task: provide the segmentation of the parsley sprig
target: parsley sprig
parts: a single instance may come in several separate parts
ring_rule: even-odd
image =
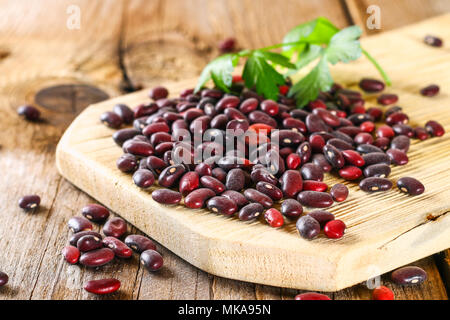
[[[194,91],[198,92],[211,78],[217,88],[229,93],[232,83],[232,72],[241,59],[246,59],[242,76],[246,86],[255,89],[257,93],[268,99],[276,100],[278,96],[279,86],[284,84],[287,77],[316,61],[318,61],[308,74],[292,86],[288,93],[288,97],[296,97],[297,107],[303,107],[309,102],[316,99],[320,91],[328,91],[333,83],[328,64],[335,64],[339,62],[347,63],[365,55],[374,65],[380,73],[386,83],[390,86],[391,82],[388,76],[372,56],[362,48],[359,39],[362,30],[357,26],[351,26],[340,30],[326,18],[320,17],[314,20],[298,26],[289,31],[284,38],[282,43],[254,50],[247,50],[223,55],[210,62],[203,70]],[[281,49],[281,53],[274,52],[274,50]]]

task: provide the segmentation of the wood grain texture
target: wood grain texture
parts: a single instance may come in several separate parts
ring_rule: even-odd
[[[248,224],[207,213],[205,210],[191,210],[181,207],[169,208],[153,202],[147,191],[140,190],[132,184],[130,177],[115,169],[115,160],[122,152],[110,138],[111,130],[103,126],[98,120],[101,113],[109,109],[120,100],[132,106],[145,101],[145,91],[90,106],[74,121],[61,140],[57,150],[57,165],[62,175],[102,203],[118,212],[131,223],[159,241],[176,254],[203,270],[224,277],[284,287],[325,291],[336,291],[365,280],[374,272],[381,274],[447,248],[450,243],[450,234],[446,231],[450,226],[450,191],[444,183],[450,176],[447,165],[450,161],[450,139],[448,135],[418,143],[414,141],[409,153],[410,163],[403,167],[394,167],[391,178],[395,181],[406,174],[416,177],[425,184],[427,192],[417,197],[409,197],[396,190],[380,194],[366,194],[353,183],[347,183],[351,191],[349,198],[343,203],[333,205],[329,210],[347,223],[346,236],[338,242],[321,237],[313,242],[299,239],[293,223],[280,230],[275,230],[260,222]],[[412,85],[438,81],[444,91],[450,84],[448,70],[450,55],[444,50],[434,51],[413,37],[420,30],[441,28],[444,39],[450,36],[450,16],[443,16],[423,23],[363,40],[363,45],[376,56],[392,75],[394,86],[387,90],[399,93],[401,102],[414,125],[423,125],[428,119],[438,119],[448,131],[450,127],[450,114],[447,109],[450,99],[444,93],[432,101],[421,96]],[[348,66],[333,69],[338,82],[350,85],[361,78],[373,74],[367,61],[360,60]],[[194,86],[195,80],[166,85],[175,96],[184,88]],[[333,176],[328,176],[325,181],[332,185],[341,181]],[[387,43],[389,50],[380,47],[378,43]],[[368,96],[369,104],[373,104],[375,96]],[[436,77],[435,68],[442,68],[442,72]],[[418,78],[414,68],[420,71],[420,83]],[[423,106],[433,103],[432,109]],[[437,219],[426,219],[430,214]],[[411,56],[406,63],[404,56]]]
[[[54,154],[56,144],[65,128],[76,115],[89,104],[99,100],[99,95],[91,93],[96,87],[112,97],[119,94],[119,86],[127,74],[133,83],[154,84],[166,79],[194,77],[210,57],[217,55],[216,45],[222,36],[236,35],[240,47],[253,47],[278,41],[285,31],[297,24],[321,15],[330,17],[340,28],[350,23],[340,1],[287,1],[279,2],[247,1],[246,6],[252,3],[264,4],[247,19],[241,11],[240,1],[221,1],[221,10],[209,12],[207,24],[203,10],[190,10],[188,17],[177,20],[168,11],[154,10],[162,1],[70,0],[32,0],[28,1],[0,0],[0,106],[0,165],[3,170],[0,183],[0,269],[10,274],[10,284],[0,289],[0,299],[168,299],[182,297],[190,299],[213,299],[226,296],[238,298],[253,296],[259,299],[292,299],[298,291],[217,278],[197,269],[161,246],[168,271],[162,274],[179,274],[173,277],[154,277],[137,266],[136,258],[129,262],[118,261],[108,267],[95,271],[67,265],[59,255],[69,236],[65,223],[73,215],[78,215],[83,205],[95,201],[55,173]],[[22,103],[34,103],[37,91],[67,84],[72,86],[70,91],[57,90],[37,101],[46,122],[34,124],[24,122],[15,115],[15,108]],[[80,289],[85,280],[116,275],[122,282],[122,291],[111,296],[100,298],[86,293]],[[17,201],[24,193],[38,192],[42,198],[42,209],[34,214],[26,214],[17,208]],[[81,8],[81,30],[66,29],[67,7],[74,4]],[[401,19],[420,14],[421,9],[398,12]],[[170,7],[186,7],[185,0],[170,0]],[[396,298],[409,299],[417,297],[401,291]],[[254,30],[266,28],[266,33],[246,32],[247,28]],[[424,264],[428,274],[434,274],[436,269]],[[89,86],[88,90],[79,90],[78,85]],[[275,20],[270,12],[278,12]],[[439,299],[446,299],[447,295],[440,295]],[[358,290],[359,286],[344,291]],[[139,232],[130,226],[130,232]],[[393,19],[392,28],[398,26]],[[195,6],[201,2],[190,1]],[[248,294],[249,287],[255,294]],[[352,298],[349,293],[344,299]]]

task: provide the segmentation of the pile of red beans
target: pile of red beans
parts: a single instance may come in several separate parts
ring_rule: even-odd
[[[242,221],[252,221],[262,215],[271,227],[282,227],[286,219],[297,220],[297,228],[302,238],[313,239],[323,230],[326,236],[335,239],[343,237],[346,223],[335,219],[333,214],[323,209],[346,199],[349,191],[343,183],[330,187],[323,181],[325,173],[333,171],[346,181],[359,181],[360,189],[367,192],[388,191],[394,186],[388,178],[391,171],[390,165],[404,165],[408,163],[408,152],[411,138],[423,140],[444,135],[444,129],[437,121],[429,121],[422,127],[413,128],[408,125],[409,117],[399,106],[393,106],[384,111],[379,107],[365,108],[365,101],[361,92],[344,88],[336,84],[327,92],[321,92],[317,100],[310,102],[305,109],[295,109],[295,101],[285,95],[290,85],[281,86],[278,101],[266,100],[243,85],[241,78],[234,76],[231,94],[220,90],[205,88],[196,94],[192,89],[185,90],[176,98],[168,98],[169,92],[165,87],[154,87],[149,94],[152,101],[138,105],[132,110],[124,104],[116,104],[112,111],[101,114],[101,121],[109,127],[120,130],[114,133],[113,139],[125,152],[117,161],[118,170],[129,174],[138,188],[147,189],[155,185],[156,179],[160,188],[152,191],[152,198],[161,204],[176,205],[183,201],[186,207],[194,209],[207,208],[214,213],[230,216],[236,215]],[[424,192],[424,184],[411,177],[403,177],[396,182],[399,190],[410,195],[418,195]],[[368,94],[376,94],[384,90],[385,84],[375,79],[361,79],[359,87]],[[380,94],[376,100],[383,106],[396,103],[399,98],[394,94]],[[432,96],[436,86],[423,90],[423,95]],[[304,207],[319,209],[302,216]],[[123,125],[133,125],[129,128],[120,129]]]

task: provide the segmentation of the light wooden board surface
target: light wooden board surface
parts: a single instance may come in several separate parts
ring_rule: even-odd
[[[205,210],[190,210],[181,206],[169,207],[158,204],[152,200],[149,193],[134,186],[129,175],[120,173],[115,166],[115,161],[123,152],[111,139],[112,130],[105,127],[98,120],[101,113],[111,109],[115,103],[124,103],[133,106],[147,100],[146,91],[112,99],[89,107],[76,119],[63,136],[57,149],[57,163],[60,173],[70,181],[184,259],[203,270],[223,277],[290,288],[325,291],[336,291],[450,247],[450,214],[450,191],[447,182],[450,177],[450,135],[418,143],[414,141],[409,153],[410,161],[407,166],[394,168],[391,177],[394,181],[405,175],[416,177],[425,184],[427,192],[418,197],[409,197],[396,190],[378,194],[365,194],[353,183],[346,183],[350,188],[350,196],[345,202],[333,205],[329,210],[347,224],[346,236],[338,241],[322,238],[312,241],[300,239],[292,222],[281,229],[274,229],[261,222],[246,223],[212,214]],[[450,85],[450,54],[444,50],[437,50],[422,44],[420,31],[440,29],[442,38],[450,37],[450,17],[444,16],[421,24],[386,33],[363,41],[363,45],[378,58],[383,66],[390,72],[395,85],[386,91],[396,92],[413,125],[423,125],[427,120],[437,119],[450,130],[450,97],[445,94]],[[339,82],[351,85],[363,77],[374,73],[368,61],[360,60],[349,67],[333,70]],[[420,85],[438,82],[444,93],[433,99],[425,98],[419,95]],[[165,84],[175,97],[183,88],[193,87],[196,80]],[[340,180],[330,176],[325,180],[332,185]],[[436,69],[443,70],[437,75]],[[431,214],[435,219],[428,219]]]
[[[0,165],[3,170],[0,184],[0,268],[10,275],[9,286],[0,289],[0,299],[270,299],[292,299],[298,291],[225,279],[202,272],[160,245],[159,249],[164,255],[166,268],[159,275],[150,274],[138,266],[136,258],[127,263],[119,261],[97,271],[69,266],[63,262],[59,252],[70,236],[65,223],[72,216],[78,214],[84,205],[95,200],[76,188],[56,173],[54,155],[56,145],[63,131],[75,116],[89,104],[106,97],[95,90],[99,89],[111,96],[119,95],[124,84],[140,84],[150,86],[166,80],[178,80],[197,76],[209,59],[217,54],[216,43],[225,36],[236,36],[241,48],[254,48],[278,42],[291,27],[321,15],[329,18],[340,27],[356,22],[365,28],[366,6],[376,1],[382,11],[382,32],[450,11],[450,3],[446,0],[406,0],[390,1],[330,0],[273,2],[269,0],[216,0],[205,10],[190,10],[183,0],[105,0],[98,2],[87,0],[32,0],[28,1],[0,0],[0,121]],[[383,276],[383,283],[394,290],[398,299],[447,299],[445,274],[441,270],[448,270],[448,261],[443,256],[425,258],[417,263],[427,271],[430,279],[421,286],[405,289],[391,283],[388,276]],[[86,293],[80,288],[85,280],[115,276],[122,281],[122,289],[116,294],[106,297],[98,297]],[[24,102],[37,104],[46,122],[37,124],[25,123],[15,115],[15,108]],[[23,214],[17,207],[17,201],[24,193],[38,192],[42,198],[42,208],[35,215]],[[329,295],[335,299],[369,299],[370,291],[363,285],[358,285]],[[82,22],[80,31],[66,29],[67,9],[70,4],[80,6]],[[189,12],[190,19],[180,19],[175,7],[182,7]],[[192,7],[199,8],[209,2],[205,0],[191,0]],[[36,100],[36,93],[47,88],[45,99]],[[65,84],[69,86],[59,90],[56,86]],[[131,226],[129,232],[140,232]],[[258,8],[251,12],[252,6],[256,3]],[[247,27],[254,31],[246,32]]]

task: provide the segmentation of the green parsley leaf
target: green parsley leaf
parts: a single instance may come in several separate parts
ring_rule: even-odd
[[[253,54],[261,57],[283,67],[290,69],[295,69],[296,65],[292,64],[289,60],[289,58],[278,53],[272,52],[267,51],[255,50]]]
[[[307,103],[316,99],[319,93],[319,92],[329,90],[332,84],[333,84],[333,80],[330,73],[326,56],[323,56],[316,66],[301,80],[291,87],[289,94],[290,97],[295,97],[297,100],[297,107],[304,107]]]
[[[239,60],[239,56],[235,54],[225,54],[215,59],[208,64],[203,70],[200,76],[196,87],[194,92],[198,92],[204,85],[208,81],[212,79],[217,87],[226,92],[229,92],[229,88],[232,83],[232,73]]]
[[[276,100],[279,92],[278,85],[282,85],[285,81],[283,76],[276,70],[270,65],[266,62],[265,56],[258,51],[255,51],[248,59],[244,67],[242,76],[245,82],[245,85],[249,88],[255,87],[257,93],[264,96],[268,99]]]
[[[337,33],[332,37],[328,46],[326,50],[326,55],[329,62],[333,64],[340,62],[348,63],[350,61],[358,59],[361,55],[362,51],[359,40],[358,40],[362,32],[358,26],[351,26],[344,29]]]

